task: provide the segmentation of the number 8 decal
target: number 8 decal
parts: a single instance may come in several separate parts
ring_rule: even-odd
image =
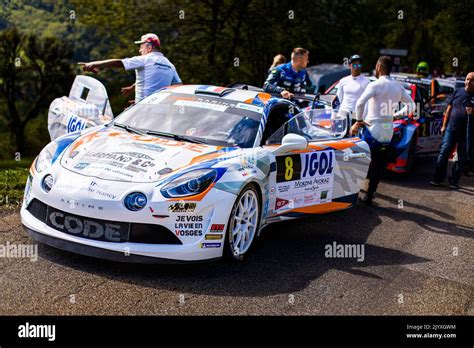
[[[286,157],[285,160],[285,164],[286,168],[285,173],[285,180],[291,180],[293,176],[294,171],[293,168],[293,159],[290,157]]]

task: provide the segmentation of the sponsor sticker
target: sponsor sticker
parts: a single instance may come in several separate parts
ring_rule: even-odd
[[[201,248],[219,248],[221,247],[221,243],[201,243]]]
[[[149,97],[148,99],[144,100],[144,103],[153,104],[158,104],[172,94],[170,93],[156,93]]]
[[[203,223],[203,216],[185,215],[183,216],[177,216],[175,223],[175,232],[177,236],[185,237],[190,236],[195,237],[202,236],[204,227],[202,221]]]
[[[176,203],[168,207],[168,211],[172,213],[177,213],[194,212],[197,205],[196,203],[186,203],[182,202],[180,203]]]
[[[276,199],[275,206],[275,210],[280,210],[282,209],[289,204],[289,200],[280,198],[277,197]]]
[[[128,143],[125,145],[130,145],[137,148],[154,151],[157,152],[162,152],[166,150],[165,148],[157,144],[137,142],[130,142],[132,143]]]
[[[111,222],[97,219],[87,218],[63,212],[48,206],[46,224],[50,227],[62,232],[85,238],[110,242],[126,242],[129,238],[129,223],[117,222]]]
[[[225,224],[212,224],[210,230],[210,232],[223,232],[225,227]]]
[[[258,106],[250,104],[241,103],[237,103],[239,104],[236,104],[235,108],[242,109],[254,112],[261,113],[263,112],[263,107]]]
[[[424,123],[420,124],[419,133],[419,137],[417,143],[417,153],[423,153],[434,152],[438,151],[442,140],[441,128],[442,124],[442,120],[434,120],[430,122],[428,121]]]
[[[280,211],[330,202],[332,198],[335,166],[336,162],[334,150],[324,150],[307,153],[283,156],[276,157],[277,165],[277,179],[276,190],[275,211]]]
[[[76,115],[71,115],[68,120],[67,123],[67,129],[68,133],[74,132],[77,131],[82,130],[87,127],[87,122],[79,117],[75,116]]]
[[[83,170],[84,169],[90,165],[90,163],[79,163],[75,165],[74,168],[75,169],[79,170]]]
[[[227,109],[229,105],[224,105],[212,103],[201,100],[177,100],[174,104],[174,105],[179,106],[181,106],[205,109],[223,112]]]
[[[223,236],[223,234],[206,234],[205,239],[208,240],[221,240]]]

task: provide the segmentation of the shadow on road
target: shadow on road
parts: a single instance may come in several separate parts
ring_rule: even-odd
[[[366,243],[368,236],[381,222],[377,209],[370,209],[364,206],[357,206],[348,210],[327,215],[309,217],[303,220],[287,221],[275,224],[267,227],[247,260],[240,264],[234,264],[224,261],[200,264],[180,265],[138,265],[114,263],[78,255],[54,249],[44,245],[40,247],[40,257],[70,268],[99,275],[99,276],[158,290],[163,289],[185,293],[221,296],[241,296],[245,297],[266,296],[296,292],[306,288],[310,283],[330,270],[335,269],[357,275],[379,279],[380,277],[359,269],[365,267],[387,265],[401,265],[425,262],[430,260],[397,250],[365,244],[365,261],[359,262],[355,259],[329,259],[324,256],[325,244],[340,243],[355,244]]]

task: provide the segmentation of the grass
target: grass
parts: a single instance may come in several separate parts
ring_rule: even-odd
[[[0,161],[0,206],[19,206],[21,203],[23,198],[24,190],[29,171],[29,167],[31,164],[33,159],[27,158],[20,161],[9,160],[5,161]]]

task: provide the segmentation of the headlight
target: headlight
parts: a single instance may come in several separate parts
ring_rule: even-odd
[[[58,147],[58,143],[54,141],[49,144],[41,151],[36,160],[35,164],[35,168],[38,173],[43,171],[48,168],[51,164],[54,155]]]
[[[217,171],[213,169],[199,169],[184,174],[173,180],[164,186],[161,190],[162,195],[167,198],[182,197],[198,194],[206,190],[214,181],[217,175]]]

